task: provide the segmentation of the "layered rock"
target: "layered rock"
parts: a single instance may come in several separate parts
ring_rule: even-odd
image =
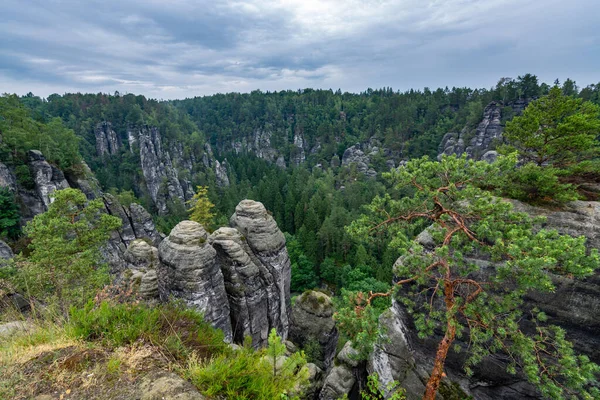
[[[263,265],[254,263],[245,248],[245,244],[241,234],[235,228],[221,227],[210,236],[209,241],[217,253],[217,263],[222,271],[230,308],[233,333],[233,340],[238,343],[242,343],[245,336],[251,336],[254,347],[262,347],[266,345],[270,328],[269,317],[269,298],[265,278],[269,273]]]
[[[335,354],[338,337],[338,332],[333,319],[334,308],[330,298],[322,292],[310,291],[304,293],[297,298],[293,307],[289,337],[294,343],[304,348],[308,344],[316,343],[319,347],[320,353],[320,360],[316,364],[321,368],[327,370],[331,365]]]
[[[98,156],[103,156],[107,154],[112,155],[118,154],[119,150],[119,140],[116,133],[112,128],[112,123],[104,121],[97,124],[94,130],[94,133],[96,141],[96,151]]]
[[[412,319],[401,304],[394,300],[390,309],[380,317],[380,323],[386,331],[389,340],[377,346],[370,359],[369,372],[377,372],[384,386],[396,379],[407,391],[407,399],[421,399],[435,356],[435,350],[440,339],[439,335],[425,339],[419,339]],[[527,309],[536,307],[545,312],[549,318],[548,322],[563,327],[567,333],[567,339],[572,341],[577,352],[587,355],[593,362],[600,362],[600,339],[597,334],[600,329],[600,271],[581,281],[558,275],[553,278],[557,290],[551,293],[530,292],[525,299]],[[508,360],[500,354],[485,358],[474,370],[473,377],[467,377],[463,372],[464,354],[451,351],[448,355],[445,370],[448,376],[440,392],[444,399],[456,395],[486,400],[524,398],[541,399],[539,392],[520,375],[511,375],[506,372]],[[543,216],[547,218],[544,228],[557,229],[560,233],[575,236],[586,236],[588,248],[600,248],[600,202],[571,202],[562,210],[550,210],[513,201],[516,211],[526,212],[533,216]],[[416,240],[426,248],[432,244],[431,236],[425,230]],[[483,267],[494,267],[484,260],[476,260]],[[466,343],[456,342],[466,348]]]
[[[190,306],[195,308],[202,312],[206,321],[224,332],[226,340],[231,341],[232,337],[232,331],[230,319],[230,310],[222,272],[216,262],[216,251],[208,242],[208,234],[200,224],[192,221],[181,221],[159,245],[159,257],[161,262],[158,271],[160,296],[163,300],[171,296],[182,299]]]
[[[290,314],[290,290],[291,270],[289,257],[285,245],[285,238],[273,218],[267,211],[262,203],[249,200],[242,200],[236,207],[235,211],[230,220],[231,227],[236,228],[243,236],[245,250],[255,265],[262,265],[268,298],[268,308],[269,326],[274,327],[282,338],[286,339],[288,334]]]
[[[225,187],[230,185],[228,174],[227,165],[227,160],[225,159],[222,164],[215,158],[210,144],[206,143],[204,147],[204,153],[202,159],[203,164],[207,168],[211,168],[215,171],[216,182],[219,187]]]
[[[124,254],[124,259],[128,264],[131,275],[130,279],[138,286],[138,292],[143,299],[157,299],[159,295],[157,272],[159,264],[159,258],[158,249],[152,246],[142,239],[135,239],[129,246]]]

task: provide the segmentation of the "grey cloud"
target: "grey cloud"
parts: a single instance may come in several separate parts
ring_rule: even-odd
[[[492,86],[498,78],[532,72],[547,81],[570,76],[583,85],[599,81],[597,67],[600,63],[600,35],[596,27],[600,4],[593,0],[574,0],[568,3],[556,0],[454,0],[440,1],[402,0],[387,2],[359,0],[288,1],[244,1],[144,0],[116,1],[4,0],[0,4],[0,92],[33,92],[47,96],[49,90],[115,91],[139,93],[161,98],[182,97],[228,91],[295,89],[308,86],[358,91],[371,87],[391,86],[398,89],[445,86]]]

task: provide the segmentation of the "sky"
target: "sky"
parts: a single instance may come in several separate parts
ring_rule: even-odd
[[[221,93],[316,88],[358,92],[371,88],[391,87],[396,90],[448,87],[491,87],[501,78],[533,73],[547,83],[572,78],[581,86],[600,82],[600,1],[589,0],[247,0],[0,0],[0,93],[34,94],[45,97],[53,93],[79,92],[132,93],[159,99],[173,99]]]

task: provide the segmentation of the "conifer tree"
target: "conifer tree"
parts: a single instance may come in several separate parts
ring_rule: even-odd
[[[379,297],[387,297],[402,290],[403,295],[397,298],[411,315],[421,337],[432,336],[435,329],[443,332],[423,399],[434,400],[443,375],[446,358],[456,338],[461,337],[470,344],[465,364],[466,373],[471,374],[473,366],[487,356],[497,352],[504,352],[511,361],[506,369],[513,374],[519,369],[530,382],[537,386],[544,397],[555,398],[574,397],[588,399],[600,398],[596,380],[600,368],[584,356],[576,355],[562,328],[547,324],[549,318],[538,309],[526,314],[523,309],[523,296],[530,291],[551,292],[556,288],[552,276],[563,275],[571,279],[590,276],[600,264],[597,248],[587,252],[584,237],[575,238],[535,227],[542,220],[534,220],[525,214],[514,212],[510,203],[494,197],[479,187],[489,184],[514,164],[514,160],[501,159],[493,165],[452,156],[443,158],[441,162],[433,162],[425,158],[411,161],[404,167],[387,174],[397,189],[413,188],[413,195],[396,200],[388,196],[376,198],[368,208],[369,213],[351,225],[350,231],[358,237],[369,238],[382,231],[392,232],[395,236],[393,242],[404,254],[395,268],[396,284],[391,291],[353,295],[354,303],[336,313],[340,329],[346,332],[358,346],[370,346],[377,333],[374,327],[378,323],[371,302]],[[427,225],[427,240],[411,241],[405,233]],[[536,327],[533,332],[525,331],[521,323],[526,318]],[[476,259],[488,260],[489,265],[486,269]]]
[[[191,206],[188,211],[190,220],[200,223],[207,230],[211,229],[215,215],[212,211],[214,205],[208,198],[208,186],[198,186],[195,194],[191,200],[186,203]]]

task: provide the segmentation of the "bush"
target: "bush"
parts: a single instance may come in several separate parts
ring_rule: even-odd
[[[9,189],[5,187],[0,187],[0,239],[5,238],[16,239],[20,232],[19,222],[20,220],[20,215],[19,208],[15,201],[15,197]]]
[[[246,346],[230,355],[224,354],[202,363],[192,357],[186,371],[186,377],[205,395],[214,398],[269,400],[286,398],[299,399],[299,391],[308,381],[308,371],[305,367],[306,361],[303,353],[295,353],[289,357],[279,355],[279,346],[272,341],[274,332],[270,336],[270,345],[268,349],[260,351],[253,351],[250,347]],[[275,368],[271,353],[275,354]]]
[[[104,301],[97,307],[90,301],[82,308],[78,309],[73,307],[70,311],[70,328],[73,336],[88,341],[102,341],[105,345],[116,347],[131,344],[138,341],[144,341],[160,347],[177,360],[183,360],[194,352],[201,358],[210,357],[226,351],[227,346],[223,341],[224,337],[222,331],[215,329],[205,322],[201,314],[191,309],[186,309],[182,306],[170,304],[153,307],[142,304],[114,304]]]
[[[564,184],[559,181],[558,175],[559,171],[551,167],[540,167],[532,163],[529,163],[508,174],[501,190],[503,194],[511,198],[531,203],[550,203],[548,202],[563,203],[575,200],[579,197],[574,186],[569,184]]]

